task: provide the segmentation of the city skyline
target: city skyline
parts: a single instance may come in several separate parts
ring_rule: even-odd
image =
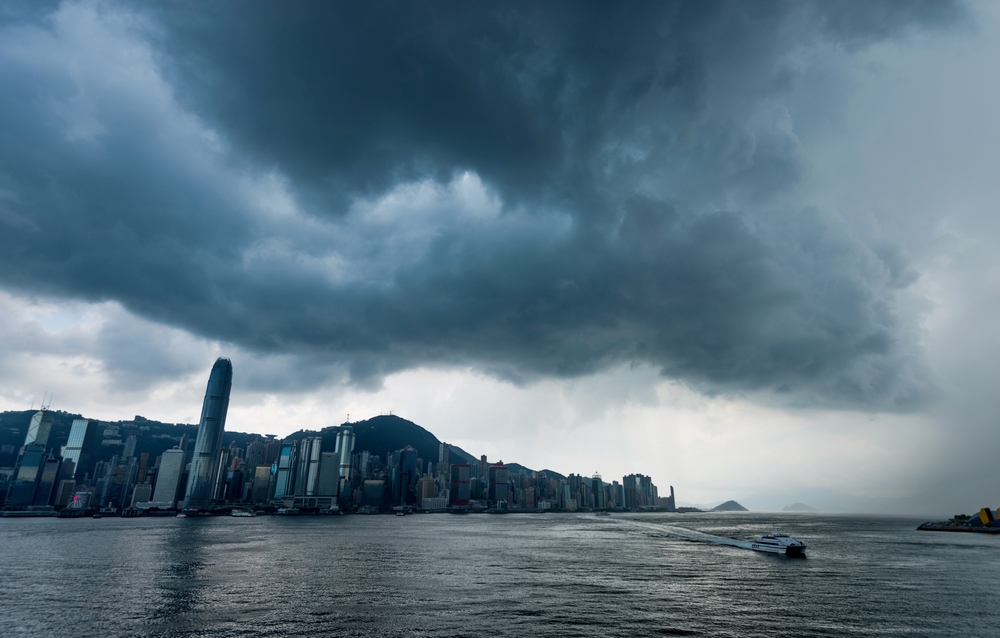
[[[392,434],[373,447],[370,439],[356,451],[354,428],[366,426],[365,421],[324,428],[320,433],[301,430],[296,437],[278,440],[272,435],[229,433],[229,447],[222,446],[227,401],[232,379],[232,362],[219,358],[208,379],[201,420],[193,438],[186,425],[164,424],[137,416],[133,421],[110,424],[74,417],[61,444],[66,413],[43,409],[27,417],[24,440],[13,466],[0,468],[0,510],[3,517],[46,516],[75,517],[99,513],[127,516],[227,514],[234,508],[259,508],[280,514],[351,512],[366,514],[395,511],[478,512],[677,511],[673,487],[661,498],[650,477],[633,473],[609,482],[596,473],[591,477],[538,470],[473,456],[451,444],[436,440],[427,430],[398,417],[377,417],[386,429],[401,424],[409,428],[404,447],[380,455],[371,449],[392,448]],[[333,452],[323,452],[323,441],[333,429]],[[157,455],[149,451],[163,448],[163,439],[178,443]],[[58,413],[60,434],[49,440]],[[13,446],[5,443],[1,454],[9,457]],[[422,436],[430,436],[436,445],[418,442]],[[427,459],[411,443],[421,446]]]
[[[998,194],[1000,81],[1000,6],[987,1],[586,4],[253,5],[11,0],[0,18],[0,255],[0,410],[22,410],[54,392],[54,405],[107,421],[148,413],[170,422],[198,423],[206,369],[218,356],[233,360],[241,377],[228,417],[234,429],[283,436],[305,425],[340,423],[350,415],[404,414],[456,445],[495,457],[620,476],[667,469],[683,500],[703,504],[743,495],[753,510],[801,501],[818,507],[935,515],[981,507],[1000,485],[968,469],[989,466],[1000,446],[995,380],[1000,377],[1000,345],[992,329],[1000,310]]]

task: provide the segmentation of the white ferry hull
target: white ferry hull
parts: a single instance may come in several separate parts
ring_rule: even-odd
[[[805,545],[785,547],[778,547],[767,545],[763,545],[756,543],[752,543],[752,549],[756,551],[781,555],[785,555],[789,557],[804,557],[806,547]]]
[[[786,534],[775,532],[775,533],[762,536],[756,541],[752,543],[751,548],[755,551],[770,553],[792,557],[805,557],[806,545],[800,541],[793,539]]]

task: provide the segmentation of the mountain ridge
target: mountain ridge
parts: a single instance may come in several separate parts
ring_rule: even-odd
[[[278,439],[301,440],[306,437],[317,436],[322,438],[321,450],[332,452],[335,448],[336,437],[344,426],[351,426],[355,435],[354,452],[366,451],[384,458],[390,452],[409,446],[414,448],[425,465],[429,462],[438,463],[440,440],[432,432],[410,420],[394,415],[378,415],[367,419],[313,430],[301,429]],[[136,455],[148,452],[152,458],[177,445],[183,435],[187,434],[190,441],[197,435],[197,424],[179,424],[162,422],[136,415],[132,420],[108,421],[97,419],[89,419],[103,428],[96,439],[91,461],[109,461],[113,455],[122,453],[122,444],[101,445],[102,440],[123,440],[132,434],[137,437]],[[23,443],[32,416],[37,410],[0,412],[0,467],[15,465],[17,452]],[[80,414],[51,409],[54,416],[50,437],[50,447],[56,449],[67,440],[72,420],[86,418]],[[251,440],[251,433],[226,430],[223,434],[223,447],[235,441],[237,446],[245,449]],[[481,459],[450,443],[450,462],[478,464]],[[111,437],[101,436],[107,428],[118,430],[119,434]],[[531,469],[516,463],[506,464],[515,471]],[[564,478],[561,474],[548,470],[549,475]]]

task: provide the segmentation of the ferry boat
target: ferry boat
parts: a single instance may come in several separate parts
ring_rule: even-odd
[[[247,510],[235,509],[231,511],[231,516],[236,517],[255,517],[257,514],[255,510]]]
[[[800,541],[796,540],[785,534],[775,530],[773,533],[762,536],[752,543],[752,550],[770,553],[783,554],[789,557],[804,557],[805,553],[806,545]]]

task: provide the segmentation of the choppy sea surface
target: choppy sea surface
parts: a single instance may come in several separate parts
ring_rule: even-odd
[[[451,515],[213,518],[0,519],[0,636],[655,636],[1000,636],[1000,537],[915,531],[918,520],[781,514],[616,514],[606,517],[582,514]],[[776,525],[809,545],[807,559],[791,559],[749,551],[747,542]]]

